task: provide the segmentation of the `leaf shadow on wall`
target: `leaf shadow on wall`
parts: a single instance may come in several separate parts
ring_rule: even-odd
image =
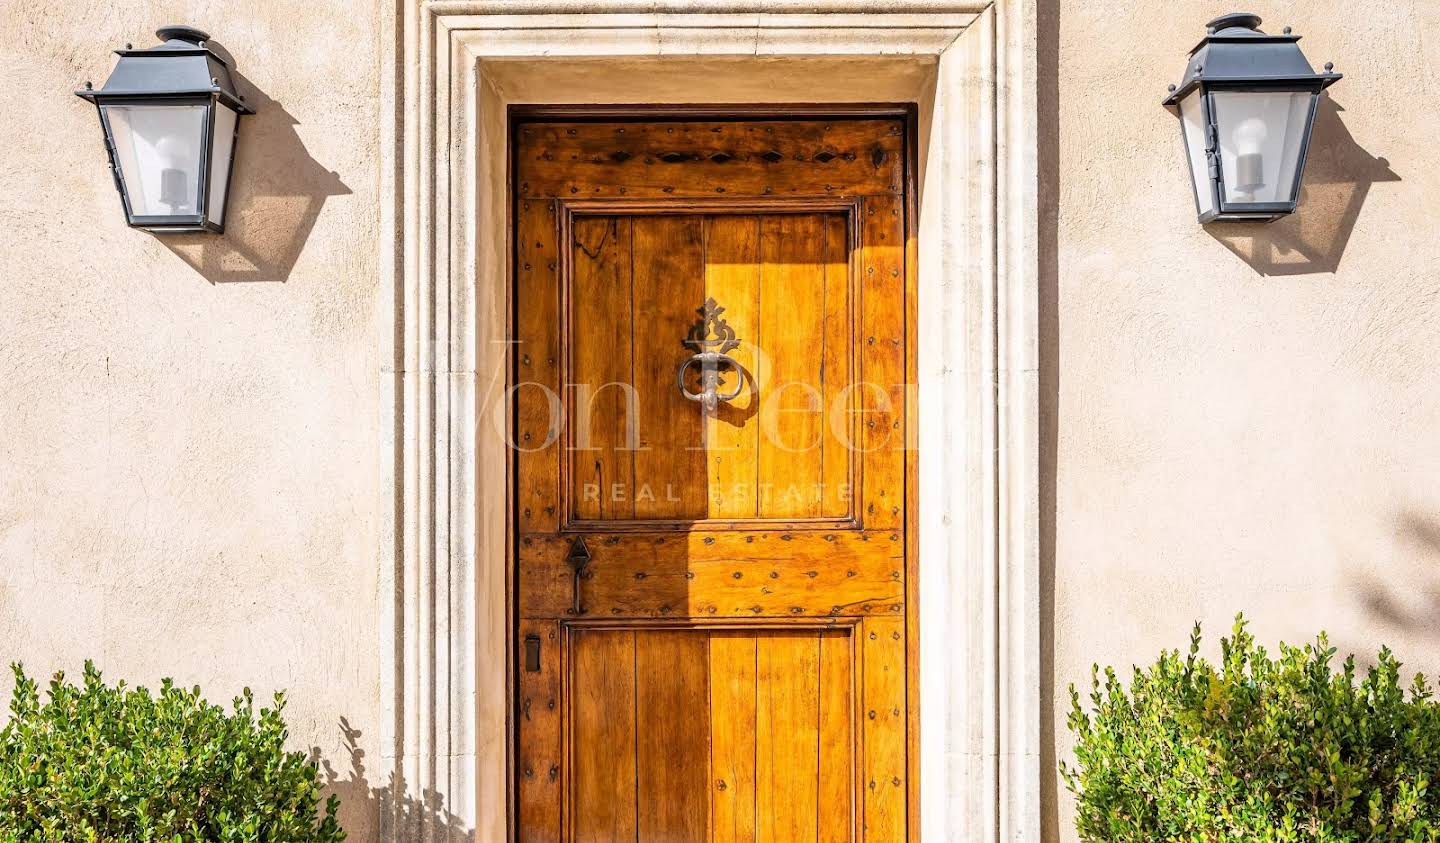
[[[349,758],[349,770],[342,776],[328,759],[323,759],[318,748],[312,748],[310,757],[320,765],[325,791],[340,798],[339,821],[351,840],[430,840],[448,843],[474,843],[474,833],[446,809],[444,796],[431,791],[416,795],[410,793],[404,781],[392,774],[388,782],[378,786],[368,779],[364,750],[358,745],[363,733],[342,716],[339,725]]]
[[[1318,106],[1297,211],[1272,223],[1216,223],[1206,226],[1206,231],[1263,277],[1336,272],[1369,190],[1374,183],[1401,181],[1385,158],[1375,157],[1358,145],[1339,115],[1344,110],[1330,96],[1322,97]]]
[[[1416,575],[1416,560],[1430,560],[1440,562],[1440,519],[1429,513],[1410,512],[1400,515],[1396,529],[1397,542],[1410,551],[1404,558],[1412,567],[1405,578],[1385,577],[1369,572],[1352,575],[1351,593],[1355,595],[1367,618],[1387,629],[1408,635],[1422,635],[1435,636],[1436,622],[1440,615],[1440,574]],[[1357,658],[1363,667],[1369,664]]]
[[[238,74],[233,74],[239,90],[256,113],[241,118],[223,234],[166,235],[159,238],[163,244],[213,284],[243,282],[285,283],[306,243],[327,198],[352,193],[335,172],[329,171],[309,155],[295,128],[299,122],[280,105]]]

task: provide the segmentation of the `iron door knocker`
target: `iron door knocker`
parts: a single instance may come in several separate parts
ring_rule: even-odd
[[[694,354],[682,363],[677,373],[677,382],[682,395],[689,400],[699,402],[706,413],[714,413],[720,401],[732,401],[742,392],[746,378],[743,368],[727,353],[740,345],[734,331],[720,315],[725,309],[712,298],[707,298],[703,306],[696,311],[702,316],[690,329],[682,344],[693,350]],[[699,365],[699,391],[693,392],[686,387],[686,373],[694,365]],[[733,388],[726,392],[719,392],[724,383],[721,370],[726,367],[733,370],[736,378]]]

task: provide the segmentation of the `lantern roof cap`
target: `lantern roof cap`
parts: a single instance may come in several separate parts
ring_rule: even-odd
[[[1267,34],[1260,29],[1261,18],[1254,13],[1236,12],[1219,16],[1207,24],[1205,37],[1191,50],[1187,68],[1180,84],[1172,88],[1163,104],[1172,106],[1198,86],[1214,84],[1233,88],[1246,85],[1299,90],[1322,90],[1342,78],[1341,74],[1330,72],[1329,64],[1321,74],[1315,71],[1298,46],[1300,36],[1292,34],[1287,26],[1280,35]]]
[[[184,25],[166,25],[155,31],[161,43],[147,48],[135,49],[129,45],[115,52],[120,58],[111,74],[102,87],[96,90],[90,83],[76,95],[96,103],[123,98],[131,100],[211,97],[244,114],[253,114],[236,89],[227,58],[209,45],[210,36],[202,30]]]
[[[172,45],[183,46],[202,47],[211,38],[207,33],[197,28],[186,25],[166,25],[156,30],[155,34],[163,43],[150,50],[170,48]]]
[[[1262,21],[1259,15],[1243,12],[1233,12],[1219,16],[1206,24],[1207,35],[1225,34],[1231,37],[1246,37],[1265,36],[1258,28]]]

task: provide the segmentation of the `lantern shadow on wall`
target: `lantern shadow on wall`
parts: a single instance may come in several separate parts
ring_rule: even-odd
[[[349,195],[352,191],[333,173],[310,156],[296,130],[299,121],[240,74],[232,72],[238,87],[256,113],[242,120],[223,234],[165,235],[158,240],[213,284],[240,282],[286,282],[329,196]]]
[[[1320,98],[1302,182],[1298,211],[1269,224],[1237,223],[1210,223],[1205,230],[1263,277],[1336,272],[1370,187],[1375,183],[1400,181],[1386,159],[1373,156],[1357,144],[1340,117],[1343,109],[1329,96]]]

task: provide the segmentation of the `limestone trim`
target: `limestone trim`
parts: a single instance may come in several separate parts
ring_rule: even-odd
[[[385,22],[382,151],[382,290],[384,338],[387,520],[382,553],[382,768],[395,792],[381,824],[386,841],[509,839],[508,460],[497,429],[507,360],[506,105],[511,102],[917,101],[921,112],[918,284],[919,475],[920,727],[920,835],[928,841],[1039,841],[1039,710],[1037,190],[1035,0],[960,2],[813,0],[649,2],[642,0],[397,0]],[[852,89],[820,94],[775,75],[777,67],[858,69]],[[707,69],[711,85],[684,83]]]

